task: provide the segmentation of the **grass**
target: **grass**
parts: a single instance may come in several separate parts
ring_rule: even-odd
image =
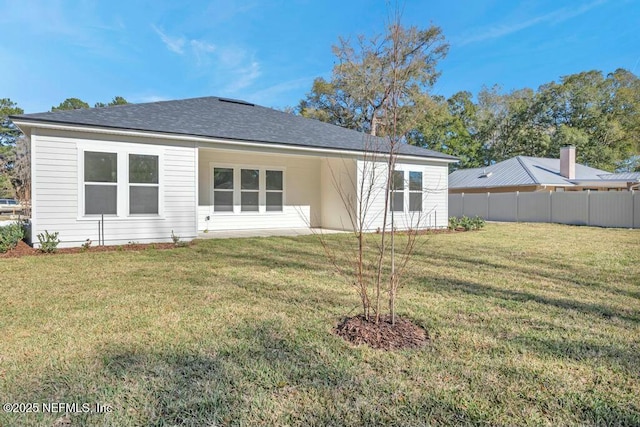
[[[0,260],[0,400],[7,402],[108,403],[114,412],[70,414],[73,425],[163,426],[185,425],[640,425],[640,230],[605,229],[543,224],[490,224],[481,232],[429,235],[406,275],[398,311],[429,329],[433,341],[423,350],[387,352],[351,346],[330,332],[341,317],[358,312],[358,298],[330,268],[315,237],[208,240],[187,248],[131,252],[85,253]],[[63,413],[10,414],[0,412],[0,426],[52,425]],[[346,235],[333,235],[329,239],[347,239]]]

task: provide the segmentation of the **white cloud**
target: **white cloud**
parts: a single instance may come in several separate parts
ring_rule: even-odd
[[[316,76],[310,76],[287,81],[276,84],[262,89],[252,93],[247,97],[254,102],[265,105],[271,105],[274,99],[281,98],[282,94],[287,94],[293,92],[297,92],[301,89],[308,89]],[[276,107],[288,107],[288,105],[280,105]]]
[[[152,23],[152,27],[154,30],[160,37],[162,41],[169,50],[180,55],[184,54],[184,50],[185,40],[183,37],[171,37],[166,34]]]
[[[199,40],[191,40],[190,43],[191,46],[195,52],[199,52],[206,53],[214,52],[216,50],[216,46],[207,42]]]
[[[210,54],[216,51],[216,45],[206,42],[202,40],[191,40],[189,44],[196,59],[197,66],[205,66],[209,64],[209,60],[208,59]]]
[[[152,27],[169,50],[183,56],[189,65],[193,66],[199,75],[209,74],[213,80],[223,86],[222,91],[231,94],[252,85],[261,75],[261,65],[250,52],[238,46],[224,46],[220,47],[204,39],[189,39],[183,36],[171,36],[153,24]]]
[[[256,61],[251,61],[246,67],[238,68],[234,70],[237,77],[225,88],[225,91],[232,93],[245,88],[249,86],[261,75],[260,64]]]
[[[458,40],[456,44],[460,46],[477,42],[493,39],[500,38],[533,26],[543,23],[548,23],[557,24],[580,15],[604,3],[607,0],[596,0],[577,8],[565,7],[549,13],[531,18],[527,20],[489,27],[478,30],[475,34],[471,34]]]

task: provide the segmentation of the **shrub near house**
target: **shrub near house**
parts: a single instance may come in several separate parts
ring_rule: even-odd
[[[23,239],[24,235],[24,230],[23,225],[17,222],[15,223],[0,227],[0,253],[3,253],[15,247],[19,241]]]

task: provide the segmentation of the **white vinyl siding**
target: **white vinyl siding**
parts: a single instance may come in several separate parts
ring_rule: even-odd
[[[395,227],[400,229],[415,228],[446,228],[448,223],[448,168],[446,164],[426,161],[420,164],[397,163],[394,170],[403,172],[404,183],[403,198],[403,210],[394,212]],[[376,230],[383,227],[384,197],[384,179],[386,175],[386,164],[382,162],[373,164],[359,160],[357,169],[358,179],[365,179],[364,189],[368,187],[373,175],[370,171],[375,170],[375,177],[373,187],[378,189],[375,193],[370,203],[367,223],[365,228],[369,230]],[[411,210],[411,194],[418,194],[417,190],[411,191],[410,172],[421,172],[423,185],[421,198],[422,210]],[[390,226],[391,216],[390,213],[387,217],[387,226]],[[413,201],[413,207],[417,206],[417,201]]]
[[[194,145],[163,143],[151,139],[135,138],[126,139],[106,136],[96,139],[95,135],[57,131],[40,131],[32,135],[34,179],[33,192],[34,208],[32,230],[33,242],[37,247],[38,241],[36,235],[45,231],[60,233],[61,247],[79,246],[88,239],[98,243],[98,217],[84,217],[84,181],[81,173],[82,165],[79,157],[83,151],[102,151],[139,153],[161,156],[164,182],[159,199],[162,215],[129,215],[126,209],[121,217],[105,217],[104,234],[106,244],[125,244],[133,241],[142,243],[171,241],[171,231],[185,240],[196,237],[196,199],[195,178],[196,150]],[[128,169],[118,170],[119,177],[124,173],[123,183],[127,182]],[[118,194],[119,204],[128,191]],[[129,200],[125,199],[124,205],[129,205]]]

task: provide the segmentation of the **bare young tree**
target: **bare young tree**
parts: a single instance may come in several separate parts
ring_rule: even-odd
[[[401,146],[406,143],[406,136],[423,115],[429,100],[428,90],[433,84],[438,75],[435,68],[438,59],[446,54],[447,46],[443,40],[440,29],[436,27],[420,30],[414,27],[406,29],[400,25],[400,17],[397,12],[388,26],[385,34],[369,40],[359,36],[355,47],[342,38],[334,51],[339,60],[333,71],[332,88],[338,88],[336,103],[347,98],[350,106],[358,106],[352,116],[362,119],[371,136],[364,136],[363,153],[359,162],[358,181],[348,183],[349,189],[357,188],[357,192],[347,191],[341,179],[331,172],[334,185],[347,212],[356,242],[356,257],[339,255],[323,236],[321,240],[327,254],[342,275],[348,278],[355,287],[360,298],[365,319],[380,322],[383,312],[382,303],[386,296],[391,322],[395,322],[397,297],[402,275],[415,249],[419,230],[424,227],[425,215],[419,213],[402,226],[404,243],[401,248],[396,248],[396,219],[391,192],[400,184],[404,189],[405,183],[394,182],[394,174]],[[384,205],[379,233],[371,234],[373,201],[383,197]],[[343,259],[352,260],[345,268]],[[373,254],[374,260],[366,259]]]

